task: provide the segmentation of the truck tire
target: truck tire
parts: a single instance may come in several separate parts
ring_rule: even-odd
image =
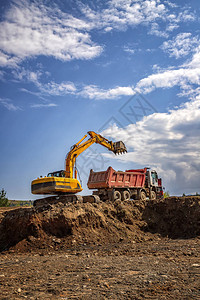
[[[140,194],[140,200],[146,200],[146,193],[143,191],[141,191]]]
[[[151,195],[150,199],[152,200],[156,200],[156,192],[155,191],[151,191]]]
[[[118,191],[114,191],[113,195],[113,199],[114,201],[117,200],[121,200],[121,193]]]
[[[121,196],[123,201],[126,200],[130,200],[130,195],[129,191],[125,190],[124,192],[123,190]]]

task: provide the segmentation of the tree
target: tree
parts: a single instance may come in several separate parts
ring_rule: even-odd
[[[9,206],[8,198],[6,197],[6,193],[4,189],[3,188],[0,192],[0,207],[5,207]]]

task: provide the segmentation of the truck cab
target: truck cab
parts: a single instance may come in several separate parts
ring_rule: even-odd
[[[163,196],[162,179],[160,178],[158,178],[157,172],[154,170],[147,170],[146,175],[145,185],[149,190],[149,197],[152,199],[158,198],[162,198]]]

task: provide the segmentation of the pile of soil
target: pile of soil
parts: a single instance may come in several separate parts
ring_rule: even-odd
[[[113,203],[109,201],[91,204],[92,203],[79,203],[75,204],[69,203],[58,203],[36,208],[21,208],[6,212],[5,213],[0,225],[0,251],[11,249],[12,251],[29,252],[40,249],[49,251],[50,249],[57,250],[63,250],[78,245],[84,245],[91,244],[98,245],[126,241],[140,242],[159,238],[160,235],[175,238],[190,238],[200,235],[200,197],[195,196],[193,197],[170,197],[164,200],[146,201],[116,201]]]
[[[164,200],[160,201],[158,200],[154,201],[150,201],[146,206],[142,217],[146,222],[146,223],[143,229],[149,231],[153,233],[159,233],[163,236],[167,236],[174,239],[179,238],[184,238],[188,239],[200,236],[200,196],[187,196],[185,197],[169,197]]]

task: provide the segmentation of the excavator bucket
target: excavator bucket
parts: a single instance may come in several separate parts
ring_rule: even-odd
[[[117,141],[119,142],[114,142],[113,144],[114,148],[114,152],[115,154],[119,154],[126,153],[127,151],[125,144],[121,141]]]

